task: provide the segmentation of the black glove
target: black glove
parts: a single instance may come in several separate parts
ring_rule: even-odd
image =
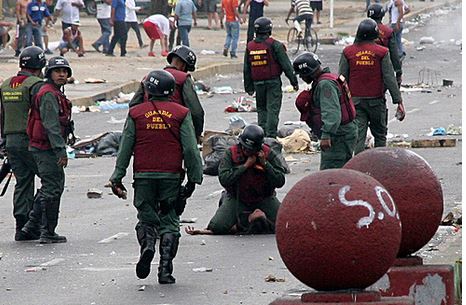
[[[184,185],[186,186],[182,186],[180,197],[187,199],[191,197],[195,189],[195,183],[189,181]]]
[[[113,194],[122,199],[127,199],[127,191],[122,182],[115,182],[111,181],[111,187]]]
[[[188,181],[185,185],[186,186],[180,186],[180,189],[178,197],[176,202],[175,203],[175,211],[178,216],[182,214],[184,210],[187,203],[187,199],[191,197],[195,189],[195,183],[191,182]]]

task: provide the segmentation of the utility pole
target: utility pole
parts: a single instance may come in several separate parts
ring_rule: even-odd
[[[330,0],[330,13],[329,18],[330,24],[330,28],[333,28],[334,24],[334,0]]]
[[[3,0],[0,0],[0,19],[4,18],[3,17]]]

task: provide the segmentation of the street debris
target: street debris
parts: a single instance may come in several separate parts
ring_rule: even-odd
[[[335,42],[335,45],[345,46],[350,45],[354,43],[355,37],[353,36],[346,36]]]
[[[441,127],[436,127],[438,128],[431,128],[431,132],[428,134],[426,135],[431,136],[445,136],[447,134],[445,128]]]
[[[229,127],[224,131],[231,135],[239,135],[245,127],[246,127],[247,123],[241,116],[231,116],[229,120]]]
[[[87,198],[91,199],[95,199],[102,198],[103,194],[103,191],[100,190],[95,188],[90,188],[87,193]]]
[[[462,215],[459,215],[455,216],[453,212],[449,212],[442,220],[440,224],[442,226],[461,226],[462,224]]]
[[[285,93],[290,93],[295,92],[294,88],[292,87],[294,86],[288,85],[284,87],[282,87],[282,92]]]
[[[213,268],[201,267],[197,268],[193,268],[192,271],[195,272],[213,272]]]
[[[305,130],[301,129],[295,129],[292,134],[284,138],[279,138],[277,139],[283,146],[284,151],[287,153],[295,153],[310,152],[314,152],[311,147],[311,140],[309,134]]]
[[[91,83],[93,84],[104,83],[108,82],[104,79],[88,78],[83,81],[86,83]]]
[[[127,103],[119,103],[113,100],[109,100],[111,101],[100,101],[96,103],[100,110],[103,111],[107,111],[121,109],[127,109],[129,108],[129,104]]]
[[[435,41],[436,40],[432,37],[421,37],[420,40],[420,42],[418,43],[423,44],[433,44]]]
[[[205,240],[201,240],[200,246],[201,245],[206,245],[206,241]]]
[[[418,51],[421,51],[425,49],[425,46],[418,46],[420,47],[416,47],[417,52]]]
[[[120,232],[114,235],[99,241],[97,243],[101,244],[104,243],[109,243],[115,240],[116,240],[120,239],[129,235],[129,233],[124,232]]]
[[[180,223],[196,223],[196,222],[198,218],[182,218],[184,219],[180,219]]]
[[[270,274],[265,277],[265,282],[285,282],[285,279],[283,278],[278,278],[275,276]]]
[[[456,145],[456,139],[438,138],[440,139],[426,139],[412,140],[411,143],[411,147],[414,148],[422,148],[433,147],[431,148],[440,147],[455,147]]]
[[[231,94],[235,93],[232,87],[230,86],[221,86],[219,87],[214,87],[212,90],[213,93],[218,94]]]
[[[447,127],[447,131],[446,131],[448,135],[462,135],[462,127],[460,126],[456,126],[452,124],[451,124]]]
[[[200,95],[207,93],[210,91],[210,87],[207,86],[204,82],[199,80],[194,82],[194,87],[197,94]]]
[[[256,107],[256,102],[255,98],[244,96],[240,96],[229,106],[226,107],[224,111],[227,112],[254,112],[257,110]]]
[[[217,53],[213,50],[204,50],[204,49],[199,53],[202,55],[214,55]]]
[[[139,291],[144,291],[146,287],[147,286],[143,285],[139,287],[138,290]]]
[[[442,86],[447,87],[451,87],[453,84],[453,80],[445,79],[443,79],[442,82]]]
[[[114,124],[121,124],[125,122],[126,120],[126,118],[121,119],[119,120],[112,116],[111,116],[110,120],[107,121],[107,123]]]
[[[117,131],[113,132],[106,132],[98,134],[94,136],[82,139],[73,145],[72,147],[75,151],[76,158],[91,157],[107,155],[116,155],[118,151],[119,145],[121,138],[121,132]]]

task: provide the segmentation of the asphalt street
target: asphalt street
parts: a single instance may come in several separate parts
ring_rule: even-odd
[[[145,280],[138,280],[134,271],[139,251],[134,229],[136,222],[136,212],[130,199],[125,201],[117,199],[104,186],[111,174],[115,163],[115,157],[70,160],[66,173],[66,185],[57,232],[68,237],[68,243],[55,245],[41,245],[35,242],[14,243],[14,223],[12,215],[12,186],[0,201],[0,305],[29,304],[33,305],[78,304],[194,305],[268,304],[277,297],[298,294],[307,288],[288,272],[280,258],[273,235],[253,236],[188,236],[183,232],[177,257],[174,262],[175,285],[162,286],[157,283],[156,272],[158,257],[154,258],[152,274]],[[407,135],[407,139],[423,139],[432,127],[461,126],[461,67],[461,48],[455,42],[461,40],[461,26],[461,13],[460,7],[443,10],[424,19],[423,24],[411,28],[405,36],[411,44],[407,45],[407,57],[404,63],[404,84],[416,84],[424,70],[436,76],[429,80],[431,93],[415,92],[403,94],[407,115],[405,122],[390,120],[389,131],[392,135]],[[442,183],[445,203],[444,214],[461,207],[461,136],[457,136],[457,147],[421,149],[413,150],[428,161]],[[202,96],[201,101],[206,111],[206,130],[226,130],[230,116],[239,115],[248,122],[256,121],[256,113],[226,114],[222,110],[243,93],[241,74],[235,75],[220,75],[203,81],[211,87],[230,86],[238,93],[210,97]],[[215,211],[221,190],[217,177],[205,176],[203,185],[197,188],[182,218],[187,219],[195,218],[194,227],[204,227]],[[124,119],[127,110],[117,110],[106,113],[79,113],[74,115],[77,134],[82,137],[106,131],[121,130],[123,123],[109,124],[112,117],[118,120]],[[304,176],[317,171],[319,163],[319,155],[292,155],[297,160],[290,163],[291,171],[284,187],[276,191],[281,200],[293,185]],[[323,64],[336,71],[342,46],[321,46],[318,52]],[[300,118],[294,107],[295,93],[284,93],[280,122],[296,121]],[[428,262],[452,263],[451,256],[461,257],[461,253],[428,252],[424,249],[419,252]],[[87,199],[86,194],[91,187],[105,191],[102,199]],[[420,38],[427,36],[433,37],[435,42],[418,51]],[[123,182],[129,189],[129,198],[132,198],[131,181],[131,168]],[[441,86],[443,78],[453,80],[453,86],[448,88]],[[285,281],[265,282],[268,274]],[[212,268],[211,272],[195,272],[201,267]],[[441,244],[445,238],[438,234],[435,244]],[[390,105],[389,117],[393,119],[395,107]],[[338,219],[328,219],[332,222],[338,227]],[[284,86],[289,85],[288,79],[283,79]]]

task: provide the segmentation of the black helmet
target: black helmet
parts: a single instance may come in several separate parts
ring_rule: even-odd
[[[50,75],[53,69],[62,68],[66,68],[68,73],[68,78],[72,76],[72,70],[67,59],[61,56],[57,56],[49,59],[48,63],[45,70],[45,78],[50,78]]]
[[[270,19],[266,17],[261,17],[257,19],[256,19],[254,23],[254,25],[255,33],[260,34],[264,34],[271,33],[273,27],[271,19]]]
[[[293,66],[295,73],[301,76],[312,76],[318,69],[321,65],[321,63],[317,55],[313,53],[309,52],[305,52],[297,57],[293,62]]]
[[[385,14],[385,10],[383,6],[381,4],[377,3],[374,3],[370,5],[367,10],[367,17],[373,19],[377,21],[380,20],[382,20]]]
[[[177,56],[186,63],[187,69],[189,71],[194,71],[197,58],[193,50],[187,46],[181,45],[177,46],[168,54],[167,59],[168,63],[171,64],[172,60],[175,55]]]
[[[22,51],[19,58],[19,64],[20,68],[38,69],[42,69],[45,66],[46,62],[44,51],[40,48],[35,46],[29,46]]]
[[[239,137],[239,141],[242,147],[252,151],[257,152],[261,150],[264,140],[264,132],[263,130],[260,126],[252,124],[246,126],[243,131]]]
[[[373,40],[379,37],[379,33],[377,23],[372,19],[364,19],[359,25],[357,30],[356,39],[360,41],[368,41]]]
[[[159,97],[167,97],[173,94],[175,87],[175,80],[173,76],[169,72],[162,70],[154,70],[147,75],[143,81],[143,85],[145,89],[150,96]]]

